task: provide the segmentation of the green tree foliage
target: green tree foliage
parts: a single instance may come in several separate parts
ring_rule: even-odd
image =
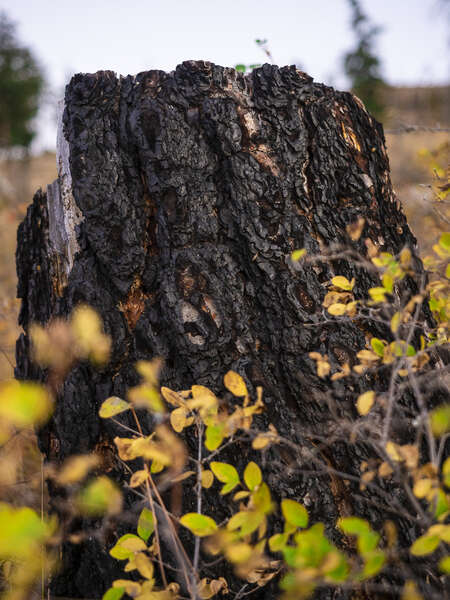
[[[381,74],[381,62],[377,55],[374,47],[376,38],[381,31],[380,27],[372,25],[362,10],[359,0],[349,0],[352,13],[351,23],[357,39],[355,47],[344,55],[343,60],[345,72],[350,81],[352,90],[364,103],[368,110],[378,119],[382,119],[385,107],[380,94],[386,85]]]
[[[22,45],[17,38],[15,24],[9,19],[5,13],[0,13],[0,148],[7,148],[20,146],[28,148],[35,134],[32,127],[32,119],[36,116],[44,84],[44,80],[42,71],[30,49]]]

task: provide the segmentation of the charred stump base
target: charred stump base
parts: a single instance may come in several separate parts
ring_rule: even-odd
[[[74,368],[63,385],[51,423],[40,433],[40,445],[48,460],[61,461],[72,454],[96,451],[108,457],[104,468],[120,482],[127,478],[114,453],[113,437],[123,434],[114,423],[99,419],[98,408],[108,395],[122,396],[138,380],[133,366],[137,360],[160,356],[166,360],[161,383],[175,390],[202,383],[223,396],[223,376],[230,368],[244,376],[250,390],[263,386],[267,421],[300,447],[310,443],[299,433],[309,427],[327,437],[337,418],[352,420],[356,416],[353,399],[355,391],[369,389],[364,376],[331,382],[319,378],[309,352],[327,354],[334,369],[344,362],[354,363],[369,330],[376,334],[375,325],[360,327],[350,321],[325,320],[322,304],[327,282],[336,274],[356,278],[355,297],[364,297],[377,280],[363,269],[343,260],[293,266],[288,256],[299,247],[314,255],[330,244],[346,244],[366,255],[366,237],[379,249],[395,253],[409,245],[414,255],[415,241],[392,190],[382,128],[353,95],[321,85],[293,67],[263,66],[247,76],[206,62],[185,62],[173,72],[151,71],[119,78],[109,71],[74,76],[67,88],[58,144],[59,179],[44,192],[37,193],[18,234],[17,263],[21,304],[20,322],[25,332],[17,342],[17,377],[23,379],[42,377],[29,358],[29,326],[32,322],[47,323],[53,316],[67,316],[79,301],[95,307],[114,343],[109,367],[99,372],[84,364]],[[380,528],[387,514],[352,494],[352,486],[339,485],[324,474],[306,475],[289,468],[298,458],[271,449],[264,467],[265,477],[275,496],[294,498],[307,504],[312,519],[329,523],[332,537],[336,518],[348,513],[368,518],[375,529]],[[64,569],[53,581],[54,594],[74,597],[99,597],[122,569],[106,552],[122,528],[119,522],[103,546],[96,540],[64,548]],[[359,463],[368,456],[363,444],[336,443],[327,459],[334,469],[359,476]],[[213,493],[205,501],[205,513],[229,515],[228,500]],[[362,216],[366,220],[361,240],[351,241],[345,227]],[[239,470],[250,460],[249,449],[241,447],[231,457]],[[254,598],[275,598],[276,584],[253,594]],[[339,401],[336,414],[329,411],[326,397],[330,389]],[[336,593],[321,591],[321,598],[336,597]]]

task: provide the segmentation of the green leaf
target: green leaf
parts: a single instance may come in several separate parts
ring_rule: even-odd
[[[222,496],[230,492],[238,485],[240,481],[238,473],[234,466],[226,463],[212,461],[210,465],[211,469],[218,480],[225,484],[220,492]]]
[[[36,383],[24,383],[14,380],[0,383],[0,420],[8,422],[17,427],[21,428],[44,423],[50,415],[52,411],[52,402],[46,390],[43,386]]]
[[[381,571],[386,561],[385,553],[381,550],[374,550],[374,551],[364,556],[364,565],[363,570],[361,575],[361,579],[366,579],[372,577]]]
[[[293,500],[289,499],[284,499],[281,503],[282,512],[286,521],[297,527],[306,527],[308,523],[308,513],[305,507],[299,503]]]
[[[443,481],[444,485],[448,488],[450,488],[450,457],[448,457],[444,462],[442,466],[442,473]]]
[[[0,559],[16,558],[22,560],[32,558],[36,556],[49,531],[48,525],[39,517],[35,511],[28,507],[20,508],[15,508],[5,503],[0,503]]]
[[[413,544],[410,549],[411,554],[415,556],[422,556],[430,554],[436,550],[440,543],[440,539],[438,535],[429,535],[425,534],[417,539]]]
[[[370,529],[369,531],[361,533],[358,537],[357,543],[357,547],[360,554],[363,555],[376,549],[377,546],[380,539],[380,535]]]
[[[439,240],[439,244],[445,251],[450,252],[450,232],[446,232],[441,235],[441,236]]]
[[[131,405],[127,402],[116,396],[113,396],[106,399],[102,404],[99,410],[99,416],[102,418],[109,418],[116,415],[121,413],[129,409]]]
[[[383,358],[385,345],[384,344],[381,340],[375,337],[374,336],[371,340],[371,344],[372,348],[377,355]]]
[[[155,527],[154,524],[154,520],[152,511],[145,507],[144,507],[139,517],[137,528],[137,532],[140,537],[146,542],[154,531]]]
[[[383,286],[388,293],[392,293],[393,289],[394,281],[391,275],[387,273],[385,273],[382,278],[382,282]]]
[[[256,510],[262,513],[267,514],[271,512],[273,508],[271,500],[270,491],[266,483],[261,483],[259,487],[252,493],[252,501],[254,506]]]
[[[433,432],[436,436],[441,436],[450,431],[450,404],[446,404],[438,407],[431,412],[431,425]]]
[[[116,514],[120,512],[122,507],[122,498],[121,493],[117,486],[106,476],[102,476],[97,478],[86,486],[79,494],[77,498],[77,504],[81,512],[89,516],[99,516],[105,514]]]
[[[144,541],[140,538],[133,534],[126,534],[121,536],[114,546],[110,549],[109,554],[114,558],[121,560],[125,560],[133,557],[135,552],[138,552],[146,549],[146,545]],[[127,540],[131,540],[131,545],[124,544]]]
[[[337,525],[344,533],[354,535],[360,535],[368,533],[371,531],[370,527],[368,522],[358,517],[344,517],[339,519],[338,520]]]
[[[441,559],[441,561],[439,563],[439,567],[442,573],[449,574],[450,572],[450,555],[448,555]]]
[[[248,463],[244,472],[244,480],[249,490],[253,490],[262,483],[262,475],[261,471],[259,467],[255,462],[252,461]]]
[[[272,552],[278,552],[283,550],[286,545],[289,538],[289,535],[285,533],[279,533],[274,535],[269,538],[269,547]]]
[[[242,64],[239,64],[235,65],[235,70],[241,72],[245,73],[246,71],[246,65]]]
[[[434,508],[434,515],[437,520],[450,509],[448,504],[446,495],[442,489],[438,489],[433,497],[432,505]]]
[[[102,600],[120,600],[125,592],[125,589],[121,587],[117,588],[111,588],[103,595]]]
[[[211,535],[217,530],[217,526],[214,520],[208,516],[196,513],[187,513],[180,518],[180,523],[185,527],[190,530],[193,534],[199,537],[203,537]]]
[[[210,425],[206,428],[205,437],[205,447],[210,451],[216,450],[221,444],[224,438],[225,428],[223,424],[217,425]]]

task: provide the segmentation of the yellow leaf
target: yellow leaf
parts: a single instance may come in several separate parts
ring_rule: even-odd
[[[193,475],[195,475],[195,472],[191,470],[190,471],[186,471],[182,473],[176,477],[172,479],[171,480],[172,483],[177,483],[182,481],[192,476]]]
[[[84,478],[89,471],[90,470],[99,464],[99,457],[94,454],[89,455],[84,455],[72,456],[65,461],[56,479],[62,485],[70,485],[79,481]]]
[[[183,407],[180,407],[173,410],[170,414],[170,422],[173,429],[178,433],[182,431],[186,425],[187,420],[186,417],[188,413],[187,409]]]
[[[113,588],[123,588],[127,594],[133,598],[139,595],[141,591],[141,586],[139,583],[129,580],[115,580],[113,583]]]
[[[398,446],[394,443],[392,441],[388,441],[385,448],[388,455],[393,461],[398,462],[402,460],[402,458],[398,451]]]
[[[365,415],[369,412],[373,405],[375,398],[375,391],[367,391],[359,396],[357,400],[357,409],[360,415]]]
[[[193,534],[199,537],[203,537],[211,535],[217,530],[217,526],[214,520],[208,516],[196,513],[190,513],[183,515],[180,519],[180,523],[185,527],[190,530]]]
[[[403,589],[402,593],[401,600],[423,600],[423,596],[419,592],[416,585],[414,581],[407,581]]]
[[[346,305],[339,303],[334,303],[328,307],[328,311],[331,315],[336,316],[340,316],[346,313]]]
[[[226,388],[235,396],[239,397],[248,395],[246,385],[243,379],[239,374],[235,372],[230,370],[225,374],[224,379],[224,383]]]
[[[147,383],[143,383],[128,390],[128,399],[138,408],[145,408],[152,412],[163,413],[166,411],[157,388]]]
[[[116,396],[113,396],[106,399],[102,404],[99,410],[99,416],[102,418],[109,418],[116,415],[121,413],[129,409],[131,405],[127,402]]]
[[[142,553],[137,553],[134,559],[136,566],[139,572],[144,578],[149,579],[153,579],[154,569],[153,564],[149,557]]]
[[[352,241],[358,241],[362,233],[363,227],[364,229],[365,219],[360,216],[356,221],[346,226],[346,230],[348,234]]]
[[[160,373],[164,362],[160,357],[156,357],[150,361],[138,361],[136,364],[136,369],[139,374],[144,378],[145,382],[152,386],[156,387],[158,385]]]
[[[396,312],[391,319],[390,326],[392,333],[396,333],[399,327],[401,320],[401,314],[400,312]]]
[[[206,469],[202,471],[201,479],[202,485],[203,488],[207,489],[211,487],[214,482],[214,477],[213,472],[208,469]]]
[[[252,447],[256,450],[260,450],[266,447],[270,442],[270,438],[264,435],[259,435],[254,438],[254,439],[252,443]]]
[[[350,291],[353,289],[355,281],[353,277],[351,283],[346,277],[342,276],[334,276],[331,281],[334,286],[344,290],[346,291]]]
[[[254,490],[258,486],[259,486],[262,481],[262,475],[261,470],[255,462],[251,461],[246,467],[244,473],[244,480],[249,490]]]
[[[379,476],[384,478],[390,476],[393,472],[392,468],[391,467],[388,462],[384,461],[383,461],[379,467],[378,472]]]
[[[378,361],[380,357],[374,352],[370,350],[365,349],[358,351],[357,356],[360,360],[368,362],[374,362]]]
[[[307,253],[306,249],[297,249],[291,253],[291,259],[293,262],[297,262],[298,261]]]
[[[179,393],[172,390],[168,388],[163,386],[160,390],[163,397],[166,401],[173,406],[177,407],[186,406],[185,400],[183,398]]]
[[[130,479],[130,484],[129,482],[130,487],[134,488],[139,486],[145,482],[148,478],[149,476],[147,471],[145,470],[140,470],[133,473]]]
[[[0,383],[0,420],[4,420],[17,427],[21,428],[44,423],[50,415],[53,409],[51,400],[44,386],[34,383],[25,383],[14,380]]]

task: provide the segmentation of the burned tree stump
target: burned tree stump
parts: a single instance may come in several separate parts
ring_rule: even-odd
[[[99,312],[114,343],[110,365],[100,372],[83,363],[72,370],[61,391],[53,418],[39,436],[41,448],[49,460],[60,461],[74,453],[107,450],[114,457],[113,438],[122,433],[112,422],[100,420],[97,409],[108,395],[122,396],[138,380],[133,366],[137,360],[160,356],[165,360],[161,383],[173,389],[185,389],[196,382],[223,394],[223,376],[230,368],[244,376],[250,390],[263,386],[267,421],[299,446],[310,444],[301,434],[307,426],[328,436],[337,417],[351,420],[357,415],[349,391],[368,389],[364,376],[332,382],[319,378],[309,352],[327,354],[334,369],[346,362],[354,365],[356,353],[365,346],[367,332],[377,334],[377,324],[325,319],[322,304],[327,282],[336,274],[356,279],[355,296],[362,297],[378,282],[375,275],[343,259],[294,266],[289,257],[293,250],[304,247],[312,255],[333,244],[347,244],[365,256],[367,237],[377,248],[394,253],[410,246],[419,273],[421,266],[414,252],[415,240],[392,190],[382,128],[353,95],[321,85],[293,67],[264,66],[247,75],[205,62],[185,62],[173,72],[151,71],[120,78],[108,71],[74,76],[66,91],[63,119],[58,142],[59,179],[44,192],[38,191],[18,232],[17,260],[21,305],[20,322],[25,332],[17,342],[17,378],[26,379],[44,376],[30,361],[28,328],[32,322],[47,323],[53,316],[68,316],[76,304],[86,302]],[[387,516],[350,493],[352,489],[321,475],[302,475],[288,468],[295,457],[272,450],[264,472],[274,495],[305,501],[313,519],[333,523],[347,512],[368,518],[376,530]],[[53,583],[54,593],[74,597],[96,597],[122,572],[97,540],[64,547],[64,567]],[[335,470],[359,475],[359,463],[368,456],[363,444],[336,443],[326,459]],[[366,221],[361,239],[352,242],[345,228],[362,216]],[[232,456],[238,469],[249,461],[248,449],[241,448]],[[112,458],[109,474],[120,481],[126,478],[119,463]],[[327,393],[330,388],[340,401],[337,414],[329,411]],[[276,585],[255,593],[254,598],[274,598]],[[227,498],[218,502],[216,493],[209,509],[227,511]],[[414,278],[407,283],[414,293]]]

